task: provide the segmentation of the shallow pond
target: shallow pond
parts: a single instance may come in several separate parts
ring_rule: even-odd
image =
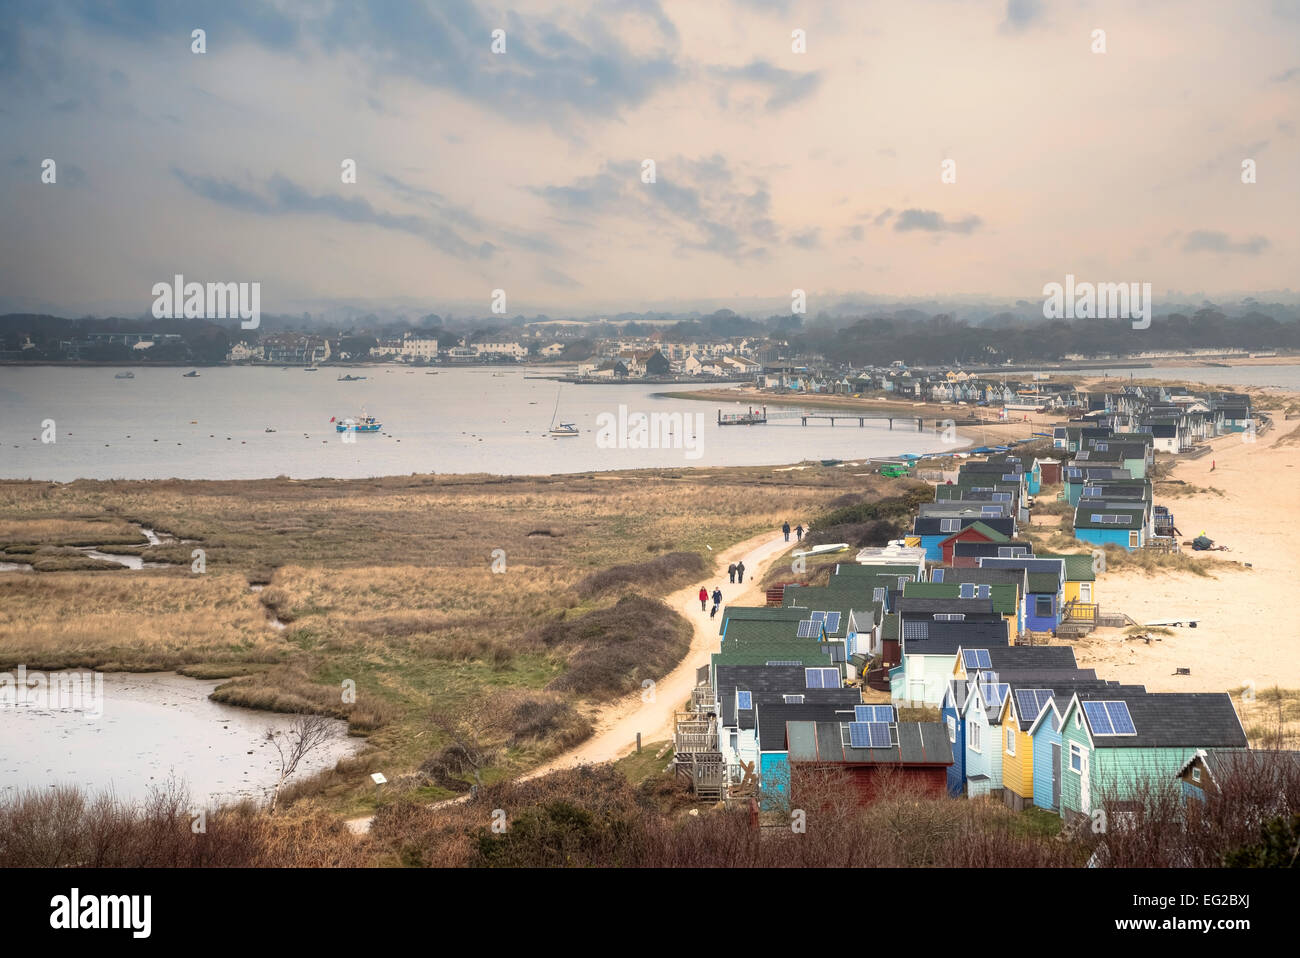
[[[110,790],[120,799],[147,798],[151,786],[164,786],[171,775],[187,784],[196,805],[246,797],[262,798],[278,776],[278,755],[274,746],[264,740],[267,729],[288,730],[296,717],[229,706],[212,701],[207,696],[220,682],[190,679],[174,673],[107,673],[102,676],[102,715],[93,719],[94,703],[88,711],[61,710],[44,703],[14,708],[12,685],[0,701],[0,796],[10,796],[17,790],[74,784],[91,791]],[[338,721],[335,736],[304,761],[293,781],[303,779],[360,749],[363,740],[346,736],[346,723]]]

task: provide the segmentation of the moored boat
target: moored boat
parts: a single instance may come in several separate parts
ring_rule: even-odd
[[[330,421],[335,423],[337,432],[345,432],[378,433],[383,425],[376,417],[364,414],[359,416],[342,418],[332,417]]]
[[[128,379],[134,379],[135,377],[133,372],[127,371],[116,374],[114,378],[123,380]]]

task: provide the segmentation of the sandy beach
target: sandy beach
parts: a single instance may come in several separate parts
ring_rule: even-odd
[[[1201,458],[1180,462],[1171,477],[1198,486],[1221,490],[1222,496],[1206,493],[1164,499],[1157,491],[1156,502],[1168,506],[1185,541],[1203,532],[1230,551],[1210,553],[1219,563],[1212,578],[1187,573],[1146,575],[1134,569],[1101,573],[1096,592],[1103,611],[1125,612],[1140,623],[1184,617],[1197,618],[1198,628],[1172,627],[1173,634],[1148,643],[1124,639],[1121,629],[1100,629],[1076,644],[1080,667],[1095,667],[1102,677],[1145,684],[1151,691],[1225,691],[1253,682],[1258,689],[1300,687],[1300,630],[1290,616],[1290,587],[1286,586],[1294,565],[1295,508],[1291,500],[1300,480],[1300,433],[1295,422],[1282,422],[1252,443],[1239,436],[1222,436],[1212,442],[1212,452]],[[1190,668],[1190,675],[1175,675],[1177,668]]]
[[[1212,440],[1210,454],[1178,462],[1169,478],[1221,492],[1171,497],[1156,491],[1155,502],[1171,509],[1184,542],[1203,532],[1230,551],[1209,553],[1216,565],[1211,577],[1182,572],[1147,575],[1135,569],[1109,571],[1100,576],[1096,593],[1104,612],[1124,612],[1140,623],[1179,618],[1197,618],[1197,628],[1171,626],[1173,633],[1147,643],[1125,638],[1120,629],[1100,629],[1076,644],[1080,667],[1095,667],[1103,677],[1144,684],[1153,691],[1225,691],[1253,682],[1256,688],[1300,688],[1300,630],[1290,618],[1287,580],[1294,562],[1295,509],[1289,502],[1300,482],[1300,442],[1295,421],[1285,421],[1275,412],[1275,427],[1248,443],[1238,434]],[[799,397],[793,404],[830,408],[875,408],[908,412],[931,420],[945,417],[990,416],[989,423],[959,428],[964,444],[993,444],[1049,430],[1060,416],[1030,413],[1025,421],[997,422],[989,408],[855,399],[841,396]],[[773,395],[753,389],[726,389],[694,394],[714,401],[773,402]],[[1290,357],[1239,359],[1233,365],[1286,363]],[[1095,377],[1083,377],[1084,385],[1102,382]],[[1190,675],[1175,674],[1178,668],[1190,668]]]

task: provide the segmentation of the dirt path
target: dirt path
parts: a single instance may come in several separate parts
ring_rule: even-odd
[[[578,764],[614,761],[631,753],[635,749],[636,735],[640,731],[644,743],[666,739],[672,735],[674,712],[688,699],[695,685],[697,669],[708,663],[710,655],[718,649],[720,620],[700,611],[698,595],[700,583],[679,590],[663,598],[665,603],[693,624],[694,635],[689,652],[676,668],[655,685],[650,701],[642,701],[642,693],[633,693],[601,714],[595,734],[582,745],[523,776],[529,779]],[[724,605],[762,605],[765,598],[758,586],[770,560],[790,546],[779,533],[774,536],[766,534],[739,544],[717,555],[719,572],[706,584],[709,590],[717,583],[723,592]],[[746,568],[746,581],[743,586],[729,584],[725,578],[727,565],[742,560]]]
[[[696,672],[718,648],[720,620],[699,609],[698,591],[703,584],[711,594],[715,585],[722,590],[724,605],[761,605],[766,599],[759,585],[772,559],[795,544],[785,542],[782,533],[760,535],[717,554],[714,574],[708,581],[687,586],[663,597],[665,604],[693,624],[694,633],[689,651],[675,669],[656,683],[652,694],[636,692],[618,701],[599,714],[594,735],[572,750],[523,775],[526,780],[578,765],[612,762],[635,750],[637,732],[641,733],[644,745],[671,737],[675,710],[688,700],[696,682]],[[743,585],[727,583],[726,568],[738,560],[745,564],[746,581]],[[362,835],[369,829],[373,816],[348,820],[351,831]],[[464,800],[458,797],[443,804]]]

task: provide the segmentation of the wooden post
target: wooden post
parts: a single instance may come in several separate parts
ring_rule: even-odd
[[[639,755],[641,751],[641,739],[642,737],[639,731],[636,736],[636,751]]]

